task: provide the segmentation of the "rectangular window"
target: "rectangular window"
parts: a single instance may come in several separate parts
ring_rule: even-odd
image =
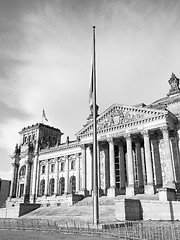
[[[75,169],[75,160],[72,160],[71,163],[70,169],[73,170]]]
[[[55,164],[51,164],[51,173],[53,173],[55,169]]]
[[[42,174],[45,174],[45,165],[43,165],[42,168]]]
[[[65,169],[65,163],[63,162],[61,162],[60,169],[62,171],[66,170]]]

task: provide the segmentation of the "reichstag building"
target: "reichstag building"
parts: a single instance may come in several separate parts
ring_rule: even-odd
[[[141,104],[133,106],[129,106],[118,104],[113,104],[102,113],[98,115],[97,121],[98,143],[98,169],[99,191],[100,196],[104,195],[110,197],[114,197],[118,195],[123,195],[130,197],[139,194],[155,195],[160,188],[166,188],[173,189],[177,195],[180,190],[180,95],[179,80],[173,72],[169,80],[169,91],[165,97],[158,100],[149,105]],[[92,195],[93,183],[93,153],[92,149],[93,133],[93,123],[91,114],[80,131],[75,134],[76,138],[72,141],[67,137],[66,142],[62,143],[61,138],[63,134],[59,129],[40,123],[23,128],[20,132],[20,142],[16,147],[12,157],[13,173],[10,193],[9,202],[38,203],[52,205],[72,204],[85,197]]]

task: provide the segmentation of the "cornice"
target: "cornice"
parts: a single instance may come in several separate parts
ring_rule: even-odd
[[[73,144],[68,144],[70,145],[65,144],[54,147],[44,149],[40,150],[39,155],[46,154],[48,153],[61,151],[65,150],[78,148],[80,147],[80,143],[75,143]]]
[[[166,113],[156,116],[152,116],[150,119],[150,117],[146,119],[142,119],[132,122],[127,123],[114,126],[103,129],[97,131],[98,134],[102,134],[107,133],[113,131],[122,130],[122,129],[131,127],[143,124],[149,122],[150,122],[161,119],[166,118],[168,114],[167,110]],[[80,134],[79,137],[82,138],[89,137],[93,135],[93,132],[87,132],[89,133]]]

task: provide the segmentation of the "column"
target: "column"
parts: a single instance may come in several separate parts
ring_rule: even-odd
[[[120,174],[120,192],[121,194],[125,194],[125,166],[124,157],[125,159],[124,152],[124,144],[121,140],[118,144],[119,152],[119,158]]]
[[[109,138],[111,139],[108,139],[109,147],[109,159],[110,175],[110,188],[108,188],[107,192],[107,196],[110,197],[115,197],[116,193],[116,189],[115,174],[115,162],[114,149],[114,145],[113,138]]]
[[[180,191],[180,156],[178,142],[179,142],[178,135],[176,131],[174,131],[174,136],[170,139],[172,152],[172,156],[174,163],[175,176],[176,188],[179,193]]]
[[[76,192],[78,193],[80,190],[80,157],[78,152],[76,155]]]
[[[100,197],[103,193],[103,191],[101,187],[101,171],[104,169],[101,169],[101,165],[100,160],[101,160],[100,157],[100,152],[101,146],[100,148],[100,144],[98,141],[97,148],[97,155],[98,167],[97,171],[98,169],[98,183],[99,195]]]
[[[40,163],[38,160],[37,167],[37,175],[36,188],[35,194],[37,198],[39,195],[39,187],[40,173]]]
[[[55,158],[55,182],[54,191],[54,195],[57,196],[58,194],[58,175],[59,167],[58,169],[59,165],[58,158]]]
[[[143,131],[142,133],[144,137],[144,141],[145,157],[146,168],[147,178],[147,185],[145,187],[145,193],[148,194],[153,195],[154,193],[153,176],[153,170],[151,156],[150,143],[149,139],[149,135],[148,130]]]
[[[144,185],[143,174],[142,165],[141,150],[141,143],[139,138],[138,137],[135,141],[135,147],[137,162],[138,178],[138,193],[143,193],[144,191]]]
[[[14,198],[16,197],[17,183],[18,177],[18,173],[19,163],[14,162],[13,164],[12,162],[13,170],[12,179],[11,183],[10,194],[10,198]]]
[[[38,156],[37,154],[34,158],[33,164],[33,168],[32,183],[32,191],[31,198],[31,202],[35,203],[36,197],[37,196],[36,193],[36,188],[37,174],[38,157]]]
[[[163,187],[165,187],[175,189],[175,181],[173,167],[171,151],[170,146],[169,135],[167,126],[166,126],[162,128],[161,129],[163,135],[164,145],[165,156],[166,164],[165,170],[166,180],[164,184],[163,182]]]
[[[69,161],[68,156],[65,156],[65,194],[68,194],[69,192]]]
[[[153,156],[152,154],[153,158],[154,172],[155,181],[155,185],[156,189],[161,188],[162,186],[162,172],[160,160],[159,145],[158,138],[158,134],[154,134],[153,139],[151,141]]]
[[[88,145],[86,148],[86,188],[88,192],[89,190],[89,195],[93,194],[92,193],[93,187],[93,160],[92,162],[93,156],[93,152],[92,145]]]
[[[82,181],[81,191],[84,196],[88,195],[87,194],[86,185],[86,147],[85,145],[81,145],[82,153],[82,168],[81,172],[82,178],[81,183]]]
[[[30,196],[30,185],[31,175],[31,171],[32,161],[29,161],[29,159],[25,161],[26,165],[26,172],[25,179],[24,194],[24,202],[27,203],[28,203],[30,199],[29,200]]]
[[[132,135],[128,134],[124,137],[126,138],[127,150],[127,169],[128,183],[128,187],[126,187],[126,195],[129,196],[134,196],[135,192],[134,191],[134,177],[133,162],[132,147],[132,143],[131,136]]]
[[[48,196],[49,192],[49,161],[48,160],[44,161],[46,162],[45,177],[45,190],[44,195],[47,196]]]

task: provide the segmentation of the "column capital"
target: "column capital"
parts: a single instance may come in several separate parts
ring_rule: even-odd
[[[141,134],[144,136],[142,137],[149,137],[149,131],[150,130],[146,129],[142,131],[141,130]]]
[[[33,161],[28,159],[26,160],[25,161],[26,166],[27,165],[31,165],[33,162]]]
[[[12,165],[14,167],[18,167],[19,165],[19,163],[15,162],[13,162]]]
[[[127,140],[125,141],[130,140],[131,140],[131,134],[130,133],[126,133],[124,136],[124,138]]]
[[[169,127],[167,126],[162,126],[164,127],[160,127],[161,132],[164,134],[164,133],[168,133]]]
[[[114,143],[114,141],[113,137],[108,137],[107,140],[108,143]]]
[[[76,153],[75,155],[76,159],[78,157],[80,157],[80,153]]]
[[[86,144],[81,144],[80,147],[82,150],[86,150],[86,146],[87,148]]]

